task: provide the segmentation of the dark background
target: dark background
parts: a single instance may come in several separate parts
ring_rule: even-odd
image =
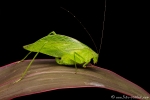
[[[59,7],[64,7],[75,15],[82,23],[86,28],[93,38],[98,48],[99,48],[100,41],[104,16],[104,0],[95,2],[89,1],[84,2],[82,1],[54,2],[48,1],[50,2],[9,2],[1,3],[0,14],[0,50],[0,67],[5,65],[21,59],[29,52],[22,48],[22,46],[34,42],[42,37],[47,35],[49,32],[54,31],[59,34],[61,34],[73,37],[89,46],[94,50],[96,50],[90,38],[84,29],[72,15],[71,15]],[[119,0],[115,1],[108,0],[106,9],[105,26],[103,42],[97,66],[110,70],[120,75],[138,85],[143,88],[150,93],[150,89],[148,84],[150,84],[149,77],[150,76],[148,68],[150,64],[148,62],[148,45],[149,47],[148,37],[147,12],[148,14],[146,3],[137,2],[124,2]],[[43,54],[39,54],[37,58],[53,58]],[[27,58],[32,60],[34,53]]]

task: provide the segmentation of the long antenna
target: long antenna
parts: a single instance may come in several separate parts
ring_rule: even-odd
[[[88,34],[90,37],[96,49],[96,50],[98,54],[98,50],[94,41],[92,37],[85,27],[84,26],[78,19],[76,16],[73,16],[75,15],[68,10],[62,7],[59,7],[71,14],[80,24]]]
[[[100,46],[99,50],[98,50],[96,45],[92,37],[85,27],[84,26],[79,20],[76,16],[73,16],[75,15],[68,10],[62,7],[59,7],[71,14],[80,24],[88,34],[90,37],[95,47],[98,54],[100,54],[101,46],[102,46],[102,42],[104,30],[104,24],[105,20],[106,6],[106,0],[105,0],[104,5],[105,6],[104,9],[104,15],[103,24],[102,33]]]
[[[106,7],[106,0],[105,0],[104,5],[105,6],[104,9],[104,16],[103,23],[102,27],[103,25],[102,32],[102,33],[100,45],[98,53],[100,54],[101,46],[102,46],[102,42],[104,30],[104,27],[105,23],[104,25],[105,19]]]

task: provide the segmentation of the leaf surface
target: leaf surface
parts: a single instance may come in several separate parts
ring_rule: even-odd
[[[115,91],[131,96],[136,96],[149,97],[150,100],[150,94],[145,91],[145,90],[131,82],[111,71],[98,67],[92,65],[88,65],[87,68],[78,68],[77,73],[76,75],[74,66],[63,66],[56,64],[55,60],[53,59],[36,59],[31,66],[25,77],[20,82],[13,84],[13,82],[19,78],[31,60],[25,60],[25,61],[18,64],[15,63],[9,64],[0,68],[0,100],[5,100],[26,95],[38,93],[45,91],[57,90],[58,89],[73,88],[90,87],[103,88]]]

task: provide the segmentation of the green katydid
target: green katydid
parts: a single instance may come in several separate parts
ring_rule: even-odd
[[[24,76],[32,63],[37,55],[39,54],[37,53],[42,53],[47,55],[55,57],[57,63],[61,65],[75,65],[75,66],[77,70],[76,64],[82,64],[84,68],[91,60],[92,58],[94,64],[97,63],[98,59],[98,54],[95,52],[90,48],[84,44],[77,40],[73,38],[63,35],[57,34],[53,31],[46,36],[31,44],[23,46],[23,48],[29,51],[30,51],[27,55],[22,61],[32,52],[37,52],[36,54],[26,69],[22,75],[22,77],[17,81],[20,81]]]
[[[77,70],[77,66],[76,65],[79,64],[83,66],[85,68],[88,63],[90,63],[90,62],[92,59],[94,64],[97,63],[98,59],[98,53],[97,53],[91,49],[91,48],[77,40],[71,37],[63,35],[57,34],[53,31],[46,36],[42,38],[31,44],[23,46],[23,48],[29,51],[30,51],[22,60],[18,62],[18,63],[22,61],[32,52],[37,52],[34,57],[29,64],[26,69],[23,73],[20,79],[15,82],[15,83],[20,81],[26,74],[32,63],[38,54],[41,53],[51,56],[55,57],[57,64],[64,65],[75,65],[75,67]],[[80,21],[80,24],[84,27],[81,23]],[[104,10],[104,14],[105,16],[105,12]],[[71,12],[69,13],[73,15]],[[67,9],[62,8],[65,10]],[[76,19],[79,21],[77,18]],[[90,35],[89,32],[88,34]],[[101,39],[102,41],[102,38]]]

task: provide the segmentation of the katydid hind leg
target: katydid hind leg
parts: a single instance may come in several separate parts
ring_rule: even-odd
[[[37,52],[32,60],[31,60],[29,64],[23,73],[22,72],[21,78],[14,82],[16,83],[22,80],[24,76],[25,76],[27,72],[34,60],[37,56],[39,53],[40,52]]]
[[[39,53],[38,51],[30,62],[26,69],[25,70],[22,74],[20,78],[16,81],[13,83],[16,83],[22,80],[26,74],[27,72],[34,60],[40,52],[40,51],[48,41],[46,41],[39,51]],[[25,57],[26,59],[26,56]]]
[[[29,55],[29,53],[30,55],[32,51],[30,51],[23,59],[17,62],[18,63],[19,63],[25,60]]]
[[[48,34],[49,35],[55,35],[57,34],[53,31]]]

